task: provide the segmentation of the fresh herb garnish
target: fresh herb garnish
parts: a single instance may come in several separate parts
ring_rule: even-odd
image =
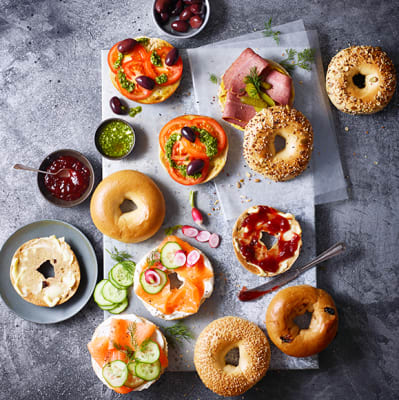
[[[146,45],[149,43],[149,38],[145,37],[142,37],[134,40],[137,40],[135,41],[145,46]]]
[[[133,348],[137,348],[137,344],[135,336],[136,330],[136,323],[134,322],[130,322],[128,325],[128,331],[131,337],[131,341]]]
[[[121,87],[125,89],[129,92],[133,92],[135,88],[135,83],[130,81],[127,79],[125,74],[123,68],[120,68],[118,71],[117,77],[121,85]]]
[[[218,152],[217,143],[217,139],[210,134],[209,132],[204,129],[197,128],[196,126],[192,126],[191,128],[199,134],[199,139],[201,143],[205,144],[206,148],[206,154],[209,158],[213,158]]]
[[[273,31],[272,28],[272,18],[270,18],[265,24],[265,29],[263,33],[265,37],[272,37],[274,41],[278,44],[280,43],[280,40],[279,35],[282,33],[279,31]]]
[[[157,251],[152,251],[149,258],[147,260],[148,266],[152,266],[158,262],[160,261],[160,253]]]
[[[116,61],[115,61],[113,65],[115,69],[118,69],[120,67],[124,57],[124,54],[122,53],[118,53],[118,57]]]
[[[193,334],[188,327],[181,322],[177,322],[176,324],[169,327],[164,328],[165,335],[169,344],[173,347],[175,347],[178,343],[182,343],[184,340],[188,341],[194,338]]]
[[[250,70],[250,74],[248,75],[244,78],[244,83],[249,86],[247,87],[249,88],[246,87],[247,94],[251,97],[257,97],[257,92],[258,94],[261,90],[261,86],[262,82],[261,78],[258,74],[257,69],[256,67],[252,67]],[[255,89],[256,93],[254,91]]]
[[[155,80],[157,84],[162,84],[167,82],[168,80],[167,74],[163,73],[162,74],[156,77]]]
[[[137,106],[137,107],[130,108],[129,111],[129,115],[130,117],[134,117],[139,113],[142,111],[142,107],[141,106]]]
[[[215,84],[218,84],[218,79],[216,75],[214,74],[210,74],[210,81]]]
[[[151,63],[156,66],[159,67],[163,66],[162,65],[162,61],[161,58],[157,53],[156,51],[152,51],[150,58]]]
[[[176,226],[172,226],[165,229],[165,235],[173,235],[176,231],[182,227],[182,225],[174,225]]]
[[[113,342],[113,347],[117,350],[126,354],[129,360],[129,361],[134,359],[134,350],[128,347],[125,349],[117,343],[115,342]]]
[[[132,257],[130,254],[125,251],[119,251],[115,246],[112,252],[107,249],[106,250],[110,255],[112,259],[118,262],[121,262],[129,260],[129,262]]]
[[[310,71],[311,69],[311,63],[314,62],[314,49],[310,48],[307,48],[300,52],[298,52],[294,49],[286,49],[287,58],[279,62],[281,66],[283,66],[288,72],[292,72],[295,68],[297,66],[305,70]]]

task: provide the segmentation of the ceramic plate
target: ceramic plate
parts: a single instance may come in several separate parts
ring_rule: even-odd
[[[27,225],[19,229],[13,234],[9,238],[4,244],[0,252],[0,295],[6,305],[23,319],[38,323],[48,324],[55,323],[68,319],[80,311],[88,301],[93,292],[97,280],[98,270],[97,259],[93,248],[86,236],[75,227],[67,223],[56,220],[42,220]],[[79,287],[74,296],[65,303],[52,308],[36,306],[26,301],[17,294],[10,281],[10,267],[12,258],[15,252],[21,245],[27,241],[35,238],[52,236],[54,234],[57,238],[64,237],[66,242],[70,245],[78,260],[80,267],[81,279]]]

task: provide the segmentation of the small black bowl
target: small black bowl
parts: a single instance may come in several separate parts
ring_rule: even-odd
[[[46,200],[55,205],[61,207],[65,208],[69,208],[80,204],[86,200],[89,196],[92,191],[94,184],[95,179],[94,172],[93,168],[90,162],[84,155],[77,151],[69,149],[62,149],[54,152],[50,154],[44,159],[40,165],[39,169],[45,171],[51,164],[56,159],[61,156],[69,156],[73,157],[82,163],[85,167],[89,168],[90,176],[89,184],[86,190],[79,199],[73,200],[68,201],[54,197],[48,190],[45,185],[44,180],[45,174],[39,173],[37,175],[37,181],[40,192]]]
[[[101,155],[105,158],[111,160],[120,160],[125,158],[129,156],[133,149],[135,145],[136,140],[135,135],[136,137],[135,131],[132,125],[124,120],[119,118],[112,118],[102,121],[101,123],[98,127],[95,134],[95,138],[94,139],[96,148]],[[103,153],[98,141],[100,133],[101,133],[101,128],[108,123],[109,123],[113,121],[119,121],[125,124],[131,129],[132,129],[134,139],[131,147],[129,151],[124,155],[120,157],[111,157]]]

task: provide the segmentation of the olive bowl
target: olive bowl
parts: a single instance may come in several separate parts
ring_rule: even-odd
[[[62,149],[54,152],[50,154],[44,159],[40,165],[39,169],[46,171],[47,169],[52,163],[56,159],[61,156],[70,156],[76,159],[80,162],[89,170],[90,176],[89,180],[89,184],[82,196],[75,200],[71,200],[69,201],[58,198],[52,195],[50,191],[46,188],[44,179],[46,175],[41,173],[37,173],[37,182],[40,192],[45,199],[51,203],[59,207],[68,208],[73,207],[82,203],[88,198],[92,191],[94,186],[95,178],[94,170],[91,163],[84,155],[79,152],[75,150],[69,149]]]
[[[155,9],[155,4],[157,0],[152,2],[152,15],[154,23],[158,28],[160,32],[169,37],[177,39],[186,39],[191,38],[197,35],[204,29],[208,22],[210,17],[210,4],[209,0],[203,0],[204,6],[205,4],[206,9],[202,24],[199,28],[195,29],[190,27],[187,32],[180,32],[176,31],[171,27],[171,23],[179,19],[179,16],[172,16],[168,22],[164,24],[160,22],[158,14]]]

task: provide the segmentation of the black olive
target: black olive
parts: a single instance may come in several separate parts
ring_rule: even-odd
[[[168,52],[165,59],[165,64],[169,66],[170,66],[174,65],[177,61],[179,56],[179,51],[178,49],[174,47]]]
[[[153,90],[155,86],[155,81],[149,77],[145,76],[140,76],[136,78],[136,81],[139,85],[148,90]]]
[[[194,131],[194,130],[189,127],[183,127],[181,130],[182,136],[189,141],[194,143],[196,139],[196,135]]]
[[[329,307],[325,307],[324,310],[324,312],[326,312],[332,315],[335,315],[335,311],[334,309]]]
[[[184,3],[188,5],[194,4],[197,3],[201,4],[204,1],[202,0],[183,0]]]
[[[291,343],[293,339],[288,335],[284,335],[286,336],[282,336],[279,338],[283,341],[281,342],[287,343]]]
[[[187,175],[191,175],[191,176],[201,172],[204,167],[205,163],[204,160],[200,159],[195,159],[189,163],[187,167]]]
[[[126,107],[123,105],[121,100],[116,96],[115,96],[110,99],[110,107],[113,112],[120,115],[126,114]]]
[[[190,19],[193,15],[190,9],[190,7],[186,7],[180,14],[179,19],[182,21],[186,21]]]
[[[165,24],[169,21],[170,15],[169,17],[169,13],[165,12],[159,14],[160,18],[159,17],[161,24]]]
[[[134,48],[137,43],[135,39],[130,38],[127,38],[118,43],[117,50],[121,53],[125,54],[129,52]]]
[[[198,29],[202,24],[203,22],[202,18],[198,15],[195,15],[191,17],[189,21],[190,26],[194,29]]]
[[[169,0],[157,0],[155,3],[155,9],[159,14],[161,13],[168,12],[170,8],[171,4],[171,1]]]
[[[204,4],[195,3],[190,6],[190,10],[193,14],[198,15],[203,14],[205,9],[205,8]]]
[[[180,20],[172,22],[171,27],[176,31],[184,33],[188,31],[189,27],[189,24],[185,21]]]
[[[183,9],[183,4],[182,0],[178,0],[175,5],[171,12],[171,13],[172,16],[176,16],[180,14]]]

